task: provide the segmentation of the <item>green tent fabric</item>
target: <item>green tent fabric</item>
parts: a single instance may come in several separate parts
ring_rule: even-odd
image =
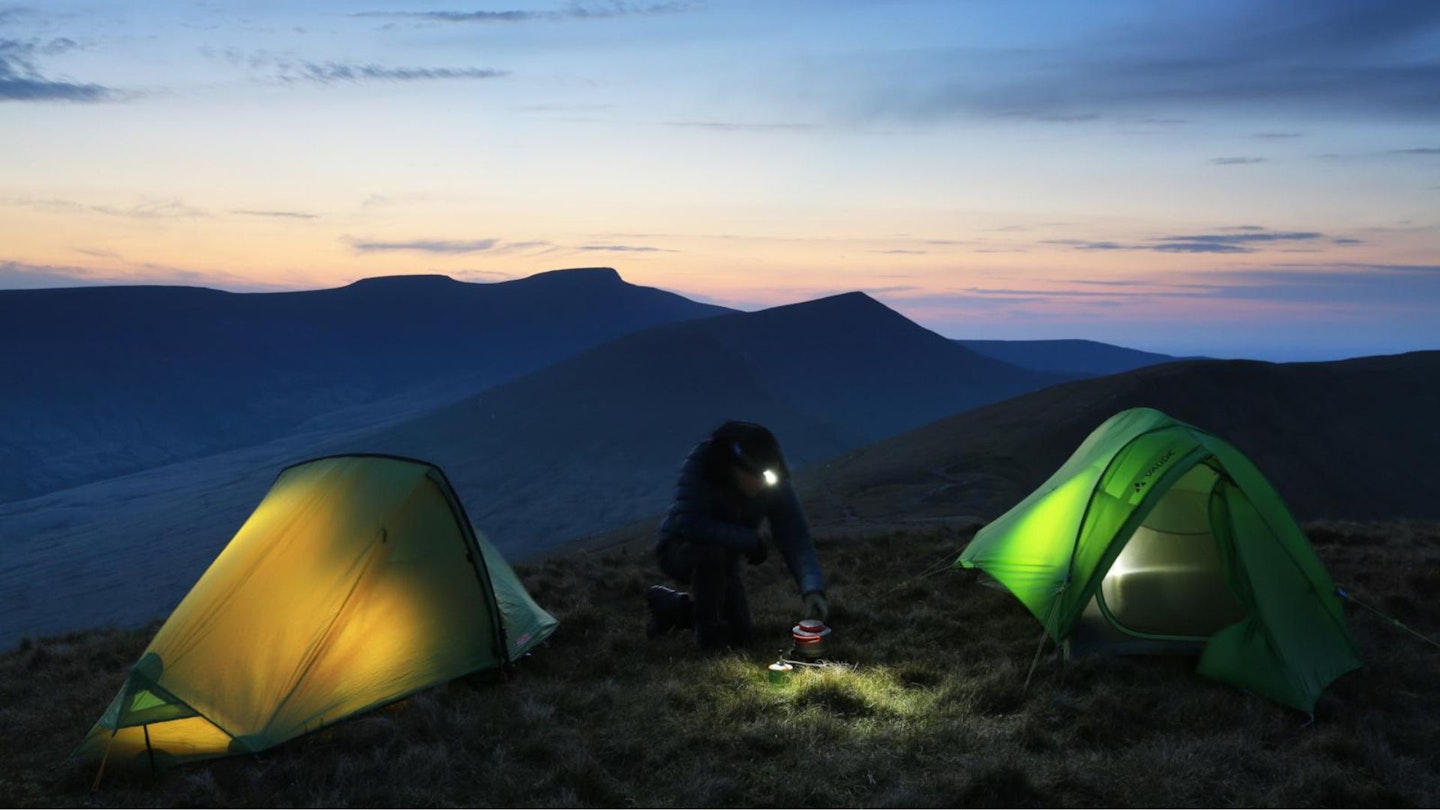
[[[550,636],[558,622],[531,599],[504,558],[470,523],[448,480],[437,467],[421,461],[388,456],[348,455],[311,460],[283,470],[264,499],[156,634],[115,698],[75,753],[86,757],[171,763],[261,750],[452,678],[507,665]]]
[[[956,567],[979,568],[1015,595],[1069,653],[1200,651],[1199,672],[1309,713],[1327,683],[1362,664],[1331,580],[1277,493],[1242,452],[1218,437],[1147,407],[1119,412],[1097,428],[1043,485],[977,534],[960,555]]]

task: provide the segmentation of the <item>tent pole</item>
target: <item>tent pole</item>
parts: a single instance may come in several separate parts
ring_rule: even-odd
[[[152,774],[156,773],[156,768],[153,750],[151,746],[150,737],[148,733],[148,724],[143,724],[142,728],[146,745],[146,749]]]
[[[1028,687],[1039,662],[1041,654],[1043,651],[1045,642],[1048,637],[1048,629],[1042,627],[1042,635],[1024,684],[1022,690],[1022,694],[1028,691]]]
[[[1062,585],[1060,592],[1056,595],[1049,618],[1042,624],[1042,634],[1021,694],[1028,691],[1028,687],[1039,662],[1046,640],[1049,635],[1049,628],[1059,607],[1065,589]]]
[[[1335,587],[1335,593],[1345,599],[1363,608],[1388,621],[1393,625],[1412,634],[1423,641],[1433,646],[1440,647],[1440,643],[1406,625],[1398,620],[1351,596],[1347,591],[1340,587]]]
[[[93,783],[91,792],[94,793],[98,791],[105,768],[111,746],[115,737],[118,733],[118,728],[111,731],[113,732],[108,739]]]

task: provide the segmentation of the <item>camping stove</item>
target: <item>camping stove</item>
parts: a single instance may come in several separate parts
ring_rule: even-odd
[[[807,619],[801,621],[792,628],[792,646],[789,657],[806,662],[814,662],[825,658],[826,649],[830,642],[831,630],[822,620]]]

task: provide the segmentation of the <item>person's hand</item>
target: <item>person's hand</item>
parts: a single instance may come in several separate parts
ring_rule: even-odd
[[[805,618],[816,618],[825,622],[828,618],[828,603],[822,591],[811,591],[802,597],[804,604]]]

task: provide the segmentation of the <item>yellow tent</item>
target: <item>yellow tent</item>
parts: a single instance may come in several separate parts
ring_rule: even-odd
[[[157,633],[110,706],[77,751],[77,755],[166,763],[257,751],[464,674],[506,665],[549,636],[558,622],[531,599],[499,552],[472,528],[450,484],[438,467],[420,461],[385,456],[353,455],[317,459],[284,469],[262,502]]]

